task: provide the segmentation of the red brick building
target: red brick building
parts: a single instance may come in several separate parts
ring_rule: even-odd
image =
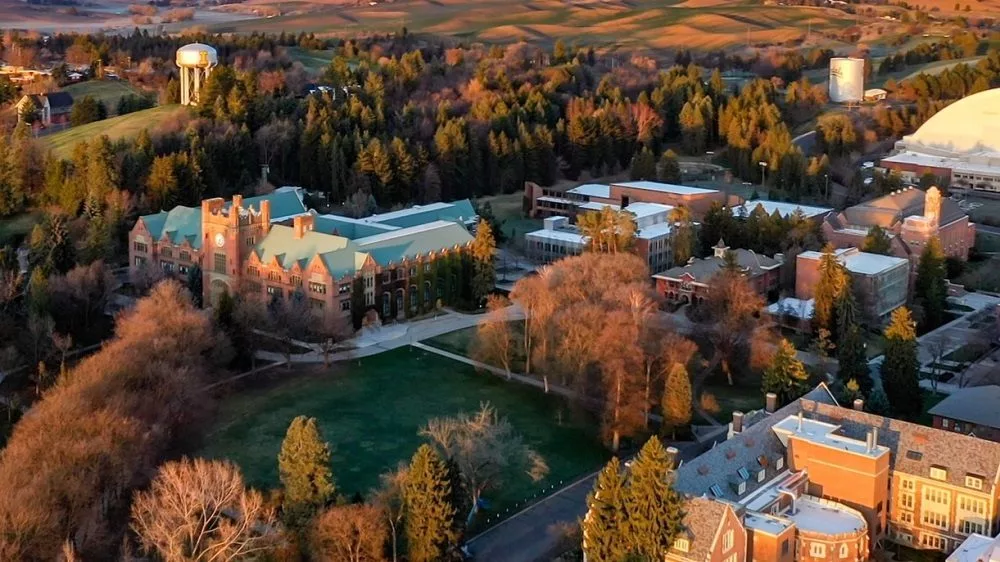
[[[1000,443],[1000,386],[988,385],[984,386],[963,388],[952,393],[932,408],[929,412],[932,417],[934,428],[970,435]]]
[[[530,182],[525,183],[524,210],[532,218],[545,218],[551,216],[561,216],[574,217],[583,205],[588,203],[612,205],[617,208],[624,208],[638,202],[687,207],[695,218],[702,217],[708,210],[713,202],[726,203],[725,194],[717,190],[647,181],[634,181],[609,184],[585,184],[566,190],[542,187]]]
[[[874,226],[879,226],[890,236],[892,255],[911,260],[914,272],[921,253],[929,240],[934,237],[938,238],[946,255],[966,261],[975,241],[975,227],[964,210],[953,200],[942,197],[938,189],[933,187],[926,191],[910,187],[827,216],[822,229],[826,239],[838,248],[863,247],[865,238]]]
[[[743,274],[758,293],[764,295],[777,291],[780,281],[780,271],[782,264],[782,255],[772,258],[744,249],[730,250],[721,239],[714,249],[713,256],[701,259],[693,258],[687,263],[653,275],[657,292],[665,297],[667,302],[685,304],[701,304],[708,296],[713,278],[724,268],[726,253],[732,253]]]

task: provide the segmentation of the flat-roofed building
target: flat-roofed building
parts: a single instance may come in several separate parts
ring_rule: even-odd
[[[768,215],[773,216],[776,212],[782,219],[788,219],[796,215],[818,222],[822,221],[834,209],[825,207],[803,205],[792,203],[762,200],[757,199],[744,202],[743,204],[730,207],[735,217],[747,217],[759,208]]]
[[[881,323],[888,318],[892,311],[906,303],[910,276],[910,260],[897,257],[862,252],[856,248],[844,248],[835,251],[837,261],[843,265],[852,279],[852,288],[859,304],[868,320],[873,323]],[[798,254],[796,262],[795,298],[802,300],[813,299],[820,276],[820,265],[823,253],[815,251],[809,251]]]
[[[636,227],[635,249],[637,254],[644,259],[652,272],[660,271],[670,266],[672,260],[671,227],[668,216],[674,207],[659,204],[636,202],[623,209],[632,214]],[[543,228],[525,235],[526,252],[529,258],[540,263],[549,263],[568,256],[581,254],[586,249],[589,239],[574,225],[570,223],[568,217],[554,216],[543,219]],[[590,202],[580,205],[580,212],[598,212],[607,207],[618,209],[614,204]]]
[[[685,205],[696,219],[704,215],[714,202],[726,203],[726,195],[718,190],[649,181],[634,181],[607,184],[586,183],[569,189],[562,189],[542,187],[530,182],[525,183],[524,209],[528,215],[537,218],[544,218],[550,216],[566,216],[572,218],[586,208],[585,204],[607,204],[623,208],[638,202],[653,203],[677,207]]]

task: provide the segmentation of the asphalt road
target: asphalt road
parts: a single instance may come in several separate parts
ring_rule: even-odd
[[[794,138],[792,141],[802,152],[806,156],[813,154],[816,146],[816,131],[810,131]]]
[[[575,524],[586,515],[586,497],[593,488],[597,471],[541,500],[465,543],[476,562],[547,562],[559,545],[560,537],[556,530],[561,523]],[[691,442],[672,444],[679,449],[681,459],[686,461],[698,455],[704,446]]]

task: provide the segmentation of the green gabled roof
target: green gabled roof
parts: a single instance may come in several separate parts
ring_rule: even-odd
[[[467,244],[473,238],[461,223],[440,220],[410,228],[403,229],[356,240],[355,243],[360,251],[369,253],[378,264],[386,265],[429,253]]]
[[[140,218],[144,223],[154,240],[159,241],[164,235],[174,244],[181,245],[186,238],[191,246],[196,249],[201,248],[201,209],[182,206],[176,206],[168,212],[164,211],[151,215],[147,215]]]
[[[347,249],[338,251],[330,252],[320,256],[333,278],[338,279],[348,275],[354,275],[357,271],[363,267],[368,254],[350,250],[352,249]]]
[[[464,222],[472,220],[476,215],[473,204],[467,199],[446,203],[434,203],[371,216],[364,219],[365,221],[404,228],[412,227],[443,220]]]
[[[300,214],[305,213],[307,209],[303,201],[299,196],[299,191],[295,188],[283,187],[269,194],[255,197],[245,198],[242,204],[242,208],[251,208],[258,213],[260,210],[260,203],[265,200],[270,200],[270,215],[272,221],[278,220]],[[226,204],[225,208],[228,209],[231,205],[231,201]]]
[[[276,258],[283,268],[290,269],[297,262],[304,266],[315,256],[343,250],[351,247],[349,253],[353,254],[354,250],[350,241],[346,238],[313,231],[307,231],[301,239],[295,239],[293,227],[274,224],[265,238],[255,245],[254,251],[262,263],[269,264]]]
[[[330,215],[320,215],[315,217],[315,230],[328,234],[333,234],[347,238],[352,240],[375,235],[398,229],[397,227],[374,223],[368,223],[355,219]]]

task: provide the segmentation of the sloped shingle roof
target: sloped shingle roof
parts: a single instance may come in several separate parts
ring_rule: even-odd
[[[678,279],[686,273],[691,275],[695,282],[706,283],[722,269],[725,263],[723,258],[711,256],[701,259],[695,259],[690,263],[672,268],[652,276],[658,278],[665,278]],[[742,269],[747,270],[747,274],[752,277],[760,274],[766,269],[770,269],[780,264],[776,259],[744,249],[729,250],[735,254],[738,263]]]
[[[689,541],[688,552],[683,552],[671,547],[669,556],[701,561],[709,559],[713,542],[719,529],[723,523],[727,513],[732,508],[726,503],[705,498],[695,498],[686,502],[683,523],[684,529],[683,534]]]
[[[946,398],[930,409],[929,414],[967,422],[994,428],[1000,428],[1000,386],[994,385],[963,388],[951,393]]]
[[[792,402],[769,415],[755,412],[745,415],[743,432],[739,433],[679,467],[676,472],[675,490],[690,496],[713,496],[712,487],[717,485],[723,499],[736,501],[762,485],[753,476],[762,467],[767,471],[764,484],[780,471],[775,470],[774,462],[777,457],[784,457],[785,449],[771,428],[774,424],[800,411],[800,403],[823,404],[832,405],[836,403],[825,385],[819,385],[799,399]],[[751,475],[747,481],[744,494],[738,494],[730,485],[731,480],[736,476],[740,468],[747,468]],[[748,427],[747,423],[755,420],[753,424]]]

